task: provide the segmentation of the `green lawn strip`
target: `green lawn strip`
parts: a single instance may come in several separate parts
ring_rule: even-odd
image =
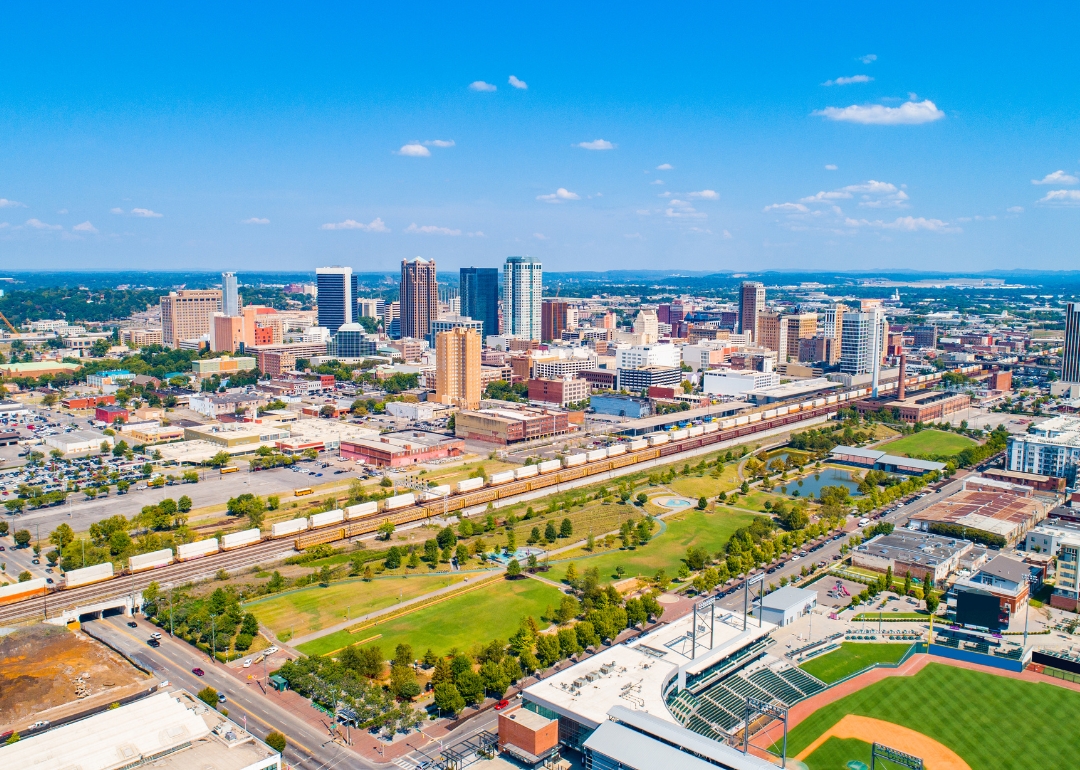
[[[451,576],[425,576],[379,579],[368,582],[358,579],[331,583],[327,588],[319,585],[246,603],[244,608],[254,613],[261,623],[269,627],[277,634],[292,632],[297,635],[303,635],[345,620],[346,608],[352,619],[396,604],[400,600],[407,600],[446,586],[448,577],[452,585],[462,580],[464,575],[456,574]]]
[[[857,614],[852,620],[859,621],[868,621],[889,620],[904,619],[929,621],[929,613],[885,612],[875,613],[875,612]]]
[[[804,760],[809,770],[844,770],[851,767],[850,762],[862,762],[865,767],[869,767],[871,759],[871,744],[857,739],[841,739],[834,736],[829,738]]]
[[[654,576],[659,569],[664,569],[669,577],[675,577],[689,547],[704,547],[711,555],[724,546],[731,535],[738,529],[749,524],[754,517],[749,514],[741,514],[722,511],[711,513],[694,511],[665,519],[667,527],[665,532],[654,537],[644,546],[628,550],[618,549],[589,558],[582,554],[575,566],[580,575],[587,568],[598,567],[602,584],[617,579],[615,570],[619,565],[624,568],[626,576]],[[562,581],[572,555],[561,558],[546,575],[550,580]]]
[[[876,663],[890,663],[898,661],[907,650],[908,646],[901,644],[852,643],[844,642],[839,649],[799,665],[808,673],[827,683],[836,681]]]
[[[954,455],[967,448],[978,444],[973,439],[957,434],[934,430],[925,430],[918,433],[911,434],[875,447],[890,454],[907,456],[911,454],[948,455]]]
[[[476,642],[486,642],[496,638],[506,641],[519,626],[523,616],[531,615],[539,620],[549,606],[557,606],[562,595],[558,589],[536,580],[521,579],[497,581],[491,585],[367,628],[355,635],[342,630],[299,646],[300,651],[309,655],[324,654],[381,634],[375,642],[389,656],[399,642],[407,642],[420,655],[429,648],[437,654],[446,654],[451,648],[466,649]]]
[[[1080,693],[1045,683],[1035,683],[931,662],[913,677],[889,677],[817,710],[789,733],[789,756],[795,756],[848,713],[885,720],[918,731],[955,751],[971,768],[1007,768],[1011,770],[1041,770],[1048,767],[1069,767],[1075,764],[1076,741],[1072,730],[1048,730],[1047,725],[1070,725],[1080,719]]]

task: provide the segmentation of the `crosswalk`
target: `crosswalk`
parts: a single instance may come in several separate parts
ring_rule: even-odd
[[[410,758],[406,756],[392,760],[394,764],[400,767],[404,770],[414,770],[418,767],[418,763]]]

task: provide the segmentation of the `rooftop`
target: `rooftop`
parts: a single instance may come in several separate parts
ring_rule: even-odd
[[[817,591],[804,589],[789,585],[767,594],[761,601],[761,605],[766,609],[785,610],[817,598]]]
[[[1009,491],[986,491],[965,489],[912,515],[913,520],[924,522],[938,522],[957,525],[1008,537],[1017,531],[1045,518],[1051,505],[1039,499]]]
[[[890,535],[878,535],[856,547],[856,551],[888,559],[899,559],[905,562],[930,566],[935,566],[956,556],[970,549],[972,544],[968,541],[958,540],[926,533],[918,533],[907,530],[896,530]]]
[[[1018,584],[1026,582],[1030,574],[1030,568],[1022,562],[1004,556],[998,555],[982,567],[979,572],[1007,580]]]

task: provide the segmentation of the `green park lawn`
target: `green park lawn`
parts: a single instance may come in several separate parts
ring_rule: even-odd
[[[410,599],[447,585],[447,576],[422,576],[406,578],[381,578],[367,582],[357,579],[331,583],[328,587],[317,585],[252,601],[245,604],[245,609],[255,614],[259,621],[270,628],[278,635],[303,635],[343,621],[347,612],[352,619],[395,604],[401,599]],[[464,576],[450,576],[451,583],[460,581]]]
[[[703,547],[712,554],[725,545],[733,532],[751,522],[754,517],[750,514],[721,511],[707,513],[696,511],[666,519],[667,531],[653,537],[646,545],[630,550],[619,549],[591,557],[584,551],[577,551],[555,564],[546,576],[553,580],[563,581],[568,563],[573,562],[579,574],[594,566],[599,568],[601,582],[606,583],[616,579],[616,567],[623,566],[626,576],[654,576],[659,569],[664,569],[669,578],[676,576],[689,547]]]
[[[380,634],[372,643],[378,645],[388,657],[400,642],[410,643],[418,656],[430,648],[437,654],[447,654],[452,648],[465,649],[478,642],[484,643],[496,638],[505,642],[518,628],[523,617],[530,615],[540,621],[548,606],[556,607],[563,596],[559,590],[537,580],[523,578],[515,580],[499,580],[489,586],[447,600],[371,627],[354,634],[342,630],[298,646],[300,651],[308,655],[325,654]]]
[[[881,644],[844,642],[839,649],[801,664],[800,668],[824,682],[829,683],[842,679],[875,663],[892,663],[898,661],[908,649],[907,645],[885,643]]]
[[[891,454],[905,456],[909,456],[913,454],[944,455],[953,455],[969,447],[976,445],[975,441],[965,436],[937,430],[924,430],[875,447]]]
[[[1041,770],[1048,767],[1063,768],[1075,765],[1076,741],[1073,731],[1051,727],[1073,724],[1080,718],[1080,693],[1050,684],[1029,682],[935,663],[931,663],[912,677],[890,677],[817,710],[789,733],[789,757],[799,753],[846,714],[855,714],[884,720],[921,732],[955,751],[972,768],[1000,768],[1004,770]],[[850,758],[869,762],[858,741],[828,741],[806,760],[811,770],[839,770]]]

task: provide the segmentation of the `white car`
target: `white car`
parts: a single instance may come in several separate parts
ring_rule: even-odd
[[[271,646],[265,651],[265,655],[270,655],[276,653],[280,649],[275,646]]]
[[[243,663],[243,667],[246,668],[250,667],[252,661],[249,657],[249,659],[246,659]]]
[[[858,526],[862,527],[869,525],[870,521],[870,520],[866,518],[859,519]]]

